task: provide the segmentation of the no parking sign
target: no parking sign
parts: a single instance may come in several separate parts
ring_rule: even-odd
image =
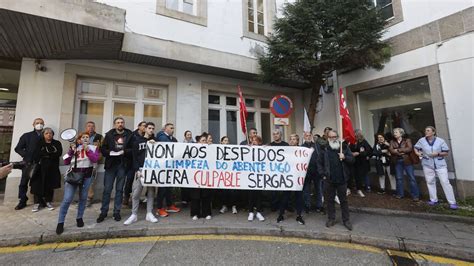
[[[286,118],[290,116],[293,110],[293,104],[290,98],[284,95],[275,95],[277,96],[273,97],[270,103],[270,108],[272,113],[277,117],[282,118]]]

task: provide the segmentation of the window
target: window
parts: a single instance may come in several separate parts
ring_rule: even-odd
[[[230,144],[238,144],[247,137],[242,134],[239,110],[236,96],[220,95],[217,93],[210,92],[208,99],[208,132],[212,134],[214,140],[220,140],[220,137],[225,136],[229,138]],[[259,135],[263,137],[264,143],[271,143],[271,132],[273,119],[268,106],[268,99],[249,98],[245,98],[246,105],[248,113],[247,122],[247,129],[252,128],[252,127],[257,129]],[[261,103],[267,103],[267,106],[262,106]]]
[[[167,86],[162,85],[154,86],[145,86],[138,84],[132,84],[117,82],[97,80],[81,79],[78,83],[77,103],[75,113],[80,114],[75,118],[75,126],[80,131],[84,130],[87,121],[95,121],[97,132],[104,133],[108,131],[113,125],[113,119],[118,116],[124,117],[126,127],[133,130],[140,121],[147,121],[154,122],[158,130],[163,125],[166,120],[166,102]]]
[[[203,26],[207,26],[207,0],[157,0],[157,6],[156,13],[160,15],[166,16],[171,18],[188,22],[196,24]]]
[[[381,13],[383,18],[386,20],[392,19],[394,16],[394,12],[393,7],[392,0],[371,0],[371,2],[376,8],[380,10]]]
[[[177,11],[185,13],[191,15],[196,15],[195,5],[194,2],[198,0],[166,0],[166,8]]]
[[[264,12],[264,0],[248,0],[248,31],[251,32],[261,35],[265,35]]]
[[[359,118],[363,130],[369,143],[374,143],[374,135],[378,133],[391,134],[392,130],[398,127],[403,128],[410,139],[415,143],[424,135],[424,128],[429,125],[434,126],[434,117],[429,85],[427,77],[415,79],[388,85],[381,87],[363,91],[357,94]]]

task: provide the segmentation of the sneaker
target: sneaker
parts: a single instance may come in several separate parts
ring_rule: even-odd
[[[140,202],[144,203],[147,203],[147,198],[145,198]]]
[[[298,216],[297,215],[296,220],[298,223],[298,224],[303,225],[305,225],[305,221],[303,220],[302,216]]]
[[[377,194],[382,195],[384,195],[386,193],[385,190],[381,189],[381,190],[377,192]]]
[[[254,220],[254,216],[255,216],[253,212],[249,212],[248,219],[248,221],[253,221]]]
[[[40,204],[34,204],[32,211],[33,212],[38,212],[40,209]]]
[[[177,213],[181,211],[182,210],[174,205],[169,206],[166,210],[166,212],[173,213]]]
[[[84,227],[84,222],[82,218],[78,218],[77,220],[76,218],[76,223],[77,227],[82,228],[80,227]]]
[[[24,202],[19,202],[15,207],[14,209],[16,210],[20,210],[26,207],[28,205]]]
[[[346,192],[346,196],[349,196],[351,194],[351,190],[348,188]]]
[[[46,204],[46,208],[51,211],[55,209],[52,204],[51,202],[47,202]]]
[[[326,223],[326,227],[329,227],[327,228],[334,226],[336,224],[335,220],[328,220]]]
[[[212,218],[212,216],[210,215],[208,215],[204,218],[207,220],[211,220]]]
[[[101,213],[97,219],[96,222],[99,223],[103,222],[107,216],[107,214]]]
[[[279,223],[283,221],[284,219],[283,215],[279,215],[277,219],[277,223]]]
[[[223,205],[219,212],[222,214],[223,214],[228,211],[228,210],[227,206]]]
[[[146,221],[148,221],[152,223],[157,223],[158,221],[158,219],[153,215],[154,214],[150,212],[148,213],[147,213],[146,217]]]
[[[169,215],[167,211],[163,208],[162,208],[158,210],[156,214],[161,217],[168,217]]]
[[[130,225],[135,222],[137,222],[137,215],[133,214],[124,222],[124,225]]]
[[[338,197],[339,196],[335,196],[335,202],[339,205],[340,205],[340,201]]]
[[[428,205],[430,206],[434,206],[438,204],[438,202],[436,201],[430,201],[432,200],[428,201]]]
[[[196,215],[192,217],[193,222],[194,221],[197,221],[198,220],[198,216]]]
[[[233,206],[232,207],[232,212],[233,214],[237,214],[238,213],[237,208],[235,205]]]
[[[371,193],[371,187],[369,186],[367,186],[365,190],[367,193]]]
[[[395,198],[398,199],[402,199],[403,197],[404,196],[396,195],[395,194]]]
[[[365,197],[364,193],[360,190],[357,190],[357,195],[363,198]]]
[[[61,235],[64,231],[64,223],[59,223],[57,224],[56,233],[57,235]]]
[[[456,204],[449,204],[449,208],[452,210],[457,210],[458,209],[458,205]]]
[[[346,228],[350,231],[354,230],[353,229],[353,227],[350,221],[346,221],[343,223]]]
[[[263,215],[259,212],[257,212],[256,215],[257,219],[261,222],[263,222],[265,219]]]
[[[120,221],[121,220],[121,216],[120,213],[115,213],[114,212],[113,217],[115,221]]]

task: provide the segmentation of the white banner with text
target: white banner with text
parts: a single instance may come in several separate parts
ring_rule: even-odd
[[[214,144],[210,145],[182,143],[156,142],[147,144],[146,158],[142,170],[143,177],[141,182],[144,186],[224,189],[264,190],[302,191],[307,168],[313,150],[303,147],[223,145]]]

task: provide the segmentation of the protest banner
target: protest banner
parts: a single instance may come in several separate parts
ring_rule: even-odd
[[[142,170],[143,175],[142,182],[143,186],[225,189],[260,190],[273,190],[296,191],[302,190],[309,161],[313,150],[303,147],[250,146],[236,145],[212,145],[181,143],[156,142],[147,144],[146,158]]]

